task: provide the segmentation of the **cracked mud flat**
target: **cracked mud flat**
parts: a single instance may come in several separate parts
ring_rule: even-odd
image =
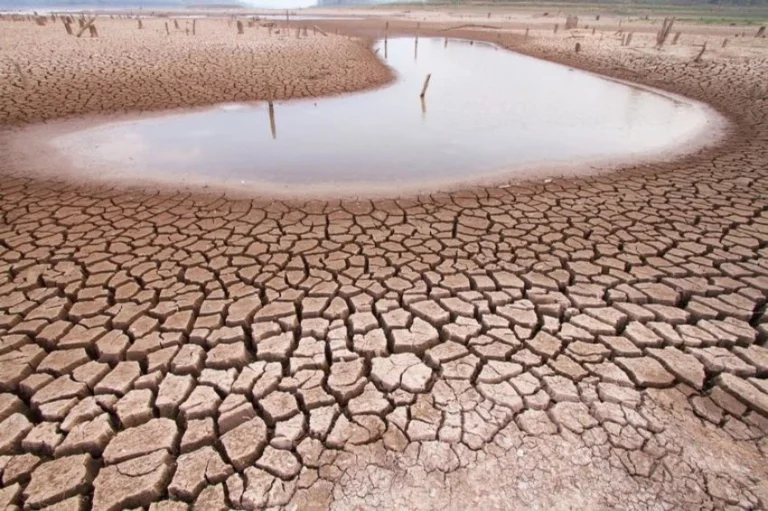
[[[730,136],[721,147],[668,164],[642,165],[610,175],[392,200],[281,202],[102,188],[32,180],[8,169],[0,183],[0,459],[0,505],[26,508],[93,509],[364,508],[686,508],[763,508],[768,500],[768,400],[766,326],[768,199],[765,57],[733,58],[716,53],[697,66],[663,53],[619,51],[587,42],[577,58],[570,52],[571,42],[542,35],[531,42],[506,41],[525,52],[679,92],[714,105],[734,123]]]

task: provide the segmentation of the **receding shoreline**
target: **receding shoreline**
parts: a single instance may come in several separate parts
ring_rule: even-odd
[[[186,192],[211,194],[224,193],[230,196],[244,197],[307,198],[370,197],[419,195],[436,191],[447,192],[464,188],[518,184],[530,179],[585,176],[610,172],[646,164],[656,165],[676,162],[702,152],[712,154],[728,144],[728,135],[734,131],[733,115],[721,105],[710,106],[706,98],[691,99],[673,83],[666,82],[660,86],[657,82],[650,90],[659,90],[662,95],[670,93],[685,100],[706,104],[712,129],[681,146],[653,155],[643,155],[626,159],[563,163],[554,161],[503,169],[462,180],[430,181],[379,188],[369,183],[319,186],[315,185],[302,188],[291,187],[287,194],[285,185],[265,182],[249,182],[258,192],[243,192],[241,182],[227,184],[206,182],[189,182],[181,186],[154,182],[106,181],[105,185],[117,185],[141,188],[156,187],[171,193],[181,189]],[[484,40],[523,54],[576,67],[631,86],[646,88],[641,80],[635,81],[624,72],[597,68],[583,58],[574,63],[567,52],[559,51],[550,53],[526,44],[513,34],[502,42],[497,32],[463,29],[450,31],[451,37],[475,40]],[[66,120],[68,126],[91,126],[114,119],[172,114],[178,111],[189,111],[189,107],[177,107],[160,111],[122,114],[101,114],[97,116],[80,115]],[[52,155],[37,162],[48,169],[44,178],[61,179],[63,160]],[[371,37],[370,22],[333,20],[325,23],[335,26],[347,27],[351,34],[364,33]],[[55,134],[60,121],[54,120],[47,126],[41,126],[45,137]],[[426,24],[418,33],[428,34],[443,30]],[[396,34],[407,33],[407,28],[395,26],[392,31]],[[23,158],[27,167],[36,165],[28,157]],[[717,114],[716,109],[730,119],[728,124]],[[28,148],[28,154],[39,156],[40,151]],[[197,107],[202,109],[211,107],[207,105]],[[383,84],[375,84],[374,89]],[[75,182],[84,182],[75,178]],[[368,50],[374,60],[375,56]]]
[[[144,179],[130,176],[131,166],[125,166],[127,175],[119,177],[101,177],[101,172],[109,169],[111,162],[96,163],[85,168],[69,163],[68,150],[55,148],[56,140],[81,130],[99,129],[114,122],[121,123],[194,112],[205,112],[225,105],[118,115],[87,116],[20,128],[9,136],[9,145],[17,167],[43,178],[63,177],[74,182],[133,187],[153,187],[170,192],[203,190],[207,193],[225,193],[229,196],[244,198],[258,196],[285,199],[329,199],[349,197],[368,198],[416,195],[434,192],[449,192],[469,187],[502,186],[535,180],[602,174],[635,165],[670,162],[704,150],[712,150],[724,139],[729,128],[728,121],[708,105],[676,94],[620,79],[598,76],[676,101],[692,104],[706,112],[707,121],[693,137],[659,151],[642,152],[621,157],[587,158],[567,161],[543,160],[539,163],[504,166],[463,178],[428,179],[417,181],[398,181],[385,184],[363,180],[359,182],[328,182],[307,184],[285,183],[258,180],[222,179],[199,177],[186,177],[180,182],[175,175]]]

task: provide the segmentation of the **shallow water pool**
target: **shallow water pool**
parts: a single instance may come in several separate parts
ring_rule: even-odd
[[[220,105],[207,109],[101,124],[53,138],[52,145],[71,159],[73,167],[91,178],[167,182],[175,185],[197,183],[227,186],[268,186],[292,191],[351,188],[403,189],[431,184],[452,184],[498,176],[526,175],[530,170],[567,165],[629,161],[639,157],[658,157],[697,139],[713,127],[713,115],[706,106],[663,93],[629,85],[500,49],[494,45],[433,38],[400,38],[377,42],[374,50],[398,74],[394,84],[380,89],[323,99],[276,102],[271,116],[266,103]],[[423,102],[419,96],[427,73],[432,76]]]

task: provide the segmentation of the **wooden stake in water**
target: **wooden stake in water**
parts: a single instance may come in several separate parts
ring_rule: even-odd
[[[271,99],[268,103],[268,107],[270,120],[270,127],[273,140],[274,139],[276,139],[276,126],[273,101],[272,103]]]
[[[431,77],[431,73],[429,74],[427,74],[427,75],[424,82],[423,87],[420,94],[420,98],[424,98],[426,94],[430,81]]]

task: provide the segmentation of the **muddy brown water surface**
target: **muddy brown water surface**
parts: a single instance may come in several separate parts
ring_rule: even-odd
[[[126,182],[157,182],[170,185],[201,185],[292,193],[349,189],[396,191],[493,179],[523,177],[574,168],[584,170],[642,159],[659,159],[713,142],[724,121],[707,106],[660,91],[638,87],[503,50],[491,44],[439,38],[399,38],[376,42],[375,51],[398,74],[394,84],[380,89],[324,99],[275,102],[272,120],[265,103],[224,104],[204,109],[90,122],[60,122],[49,125],[43,152],[69,159],[71,177]],[[428,72],[432,77],[424,102],[418,96]]]

